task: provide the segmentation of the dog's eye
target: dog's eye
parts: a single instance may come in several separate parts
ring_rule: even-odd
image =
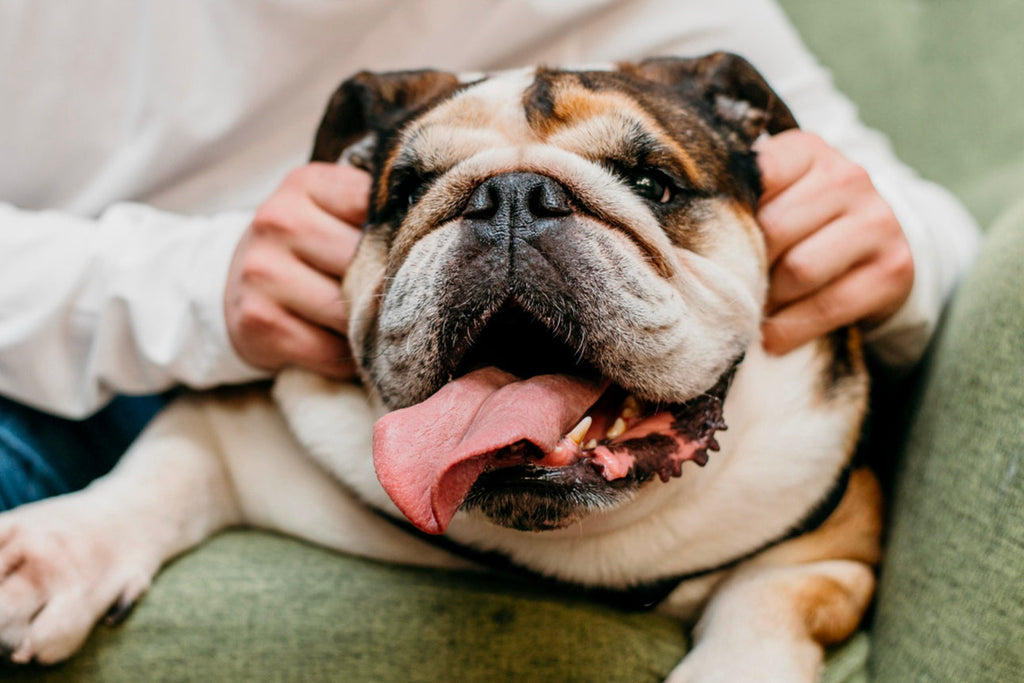
[[[670,201],[673,195],[673,185],[670,179],[662,172],[648,169],[643,169],[631,173],[628,179],[633,191],[642,197],[651,201],[664,204]]]
[[[392,196],[397,200],[396,203],[403,208],[413,206],[423,195],[427,188],[427,182],[424,177],[416,173],[410,173],[401,179],[392,192]]]

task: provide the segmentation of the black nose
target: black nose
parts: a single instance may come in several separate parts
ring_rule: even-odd
[[[558,229],[562,220],[573,213],[568,192],[562,185],[551,177],[529,172],[513,172],[490,177],[475,188],[464,209],[463,216],[474,232],[484,242],[495,244],[508,243],[512,238],[531,240],[545,233]]]

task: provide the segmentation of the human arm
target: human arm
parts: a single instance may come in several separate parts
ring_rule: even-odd
[[[69,417],[87,416],[119,393],[156,393],[179,383],[198,388],[258,379],[284,364],[307,365],[339,377],[348,370],[342,340],[322,330],[314,341],[296,345],[295,338],[317,325],[279,303],[283,297],[302,297],[308,286],[296,283],[294,273],[306,276],[289,239],[300,239],[306,252],[321,250],[335,272],[346,265],[357,233],[352,226],[317,213],[305,188],[311,176],[298,171],[290,176],[257,213],[235,212],[209,217],[187,217],[136,204],[116,204],[93,221],[58,212],[31,212],[0,204],[0,393],[24,403]],[[348,219],[360,219],[360,177],[351,178],[352,170],[330,169],[327,175],[313,173],[321,188],[340,172],[350,189],[340,193]],[[322,301],[329,283],[313,278],[315,292],[307,301]],[[248,302],[227,315],[226,291],[233,302]],[[334,327],[344,325],[344,312],[335,309],[326,314],[338,317]],[[293,283],[284,293],[279,287],[280,277]],[[241,341],[236,352],[231,329]]]
[[[85,417],[119,393],[157,393],[179,382],[198,387],[255,379],[265,375],[240,360],[228,341],[221,301],[229,260],[251,216],[245,213],[229,213],[211,217],[185,217],[134,204],[116,204],[92,221],[64,213],[23,211],[9,205],[0,205],[0,393],[26,404],[69,417]]]

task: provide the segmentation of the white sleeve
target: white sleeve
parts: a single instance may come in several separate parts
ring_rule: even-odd
[[[719,0],[713,2],[681,2],[677,0],[626,0],[617,4],[617,12],[580,42],[582,57],[593,59],[628,59],[651,55],[695,56],[718,50],[732,51],[745,57],[758,68],[792,110],[802,128],[813,131],[868,171],[877,190],[893,209],[912,249],[916,275],[909,299],[893,317],[865,336],[873,353],[893,367],[918,361],[935,329],[945,301],[978,250],[979,232],[972,218],[950,192],[923,179],[896,158],[886,137],[861,123],[855,106],[835,89],[829,73],[817,62],[777,4],[771,0]]]
[[[266,374],[245,364],[233,350],[225,326],[222,300],[227,271],[234,248],[252,215],[239,212],[208,217],[183,217],[135,204],[116,204],[94,221],[55,212],[28,212],[0,203],[0,393],[20,402],[73,418],[91,414],[118,393],[156,393],[179,383],[199,388],[254,379]]]

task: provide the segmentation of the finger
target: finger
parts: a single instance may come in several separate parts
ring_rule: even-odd
[[[337,379],[349,379],[354,375],[355,367],[354,360],[347,340],[343,337],[308,323],[290,315],[282,324],[283,337],[280,350],[287,359],[285,364],[303,367],[325,376]]]
[[[298,259],[285,259],[276,264],[274,274],[267,280],[266,293],[287,311],[307,322],[344,334],[347,330],[347,308],[341,294],[340,281],[311,267]]]
[[[812,145],[808,138],[809,134],[799,130],[791,130],[771,137],[758,140],[754,145],[761,177],[762,187],[761,204],[769,202],[778,194],[808,172],[813,164],[815,158]]]
[[[371,182],[369,174],[353,167],[317,162],[307,166],[308,178],[306,187],[309,195],[318,206],[339,219],[355,226],[362,226],[366,219]]]
[[[265,283],[261,288],[250,287],[244,294],[225,302],[226,318],[230,330],[234,330],[231,337],[233,346],[241,358],[255,367],[276,371],[288,365],[319,366],[338,368],[330,372],[331,376],[346,375],[350,353],[343,336],[300,317],[286,308],[269,293]]]
[[[772,270],[769,291],[768,310],[773,311],[784,305],[806,297],[813,293],[878,253],[878,236],[869,226],[851,216],[843,216],[795,245],[781,256]]]
[[[328,212],[314,202],[307,193],[305,181],[297,180],[300,174],[292,174],[286,182],[287,191],[278,191],[257,210],[250,229],[235,253],[247,253],[256,244],[272,244],[285,245],[317,269],[342,277],[350,262],[361,233],[357,229]]]
[[[841,215],[848,203],[843,194],[829,191],[828,176],[813,166],[806,174],[767,203],[761,204],[757,214],[757,219],[765,235],[769,263],[774,264],[782,254]]]
[[[301,231],[296,237],[292,246],[294,253],[305,262],[322,272],[339,278],[344,276],[353,258],[362,234],[360,230],[311,205],[311,211],[319,215],[309,217],[310,229]]]
[[[811,296],[789,305],[767,319],[762,325],[763,345],[772,354],[784,354],[819,336],[845,325],[851,324],[886,306],[898,294],[888,279],[880,276],[878,266],[873,263],[855,269]]]
[[[261,225],[270,225],[275,238],[287,244],[296,255],[311,266],[327,274],[342,277],[351,261],[361,235],[361,231],[324,210],[306,195],[292,194],[272,205],[261,214]]]

